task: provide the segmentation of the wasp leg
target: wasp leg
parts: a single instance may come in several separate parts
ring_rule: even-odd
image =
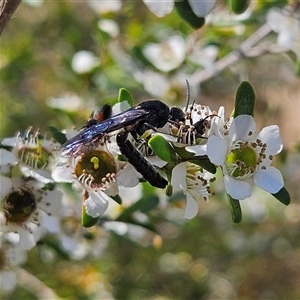
[[[127,138],[128,136],[128,131],[124,130],[119,133],[116,140],[122,154],[126,156],[128,160],[134,167],[139,173],[143,175],[144,179],[148,181],[151,185],[160,188],[165,188],[168,183],[155,169],[141,154],[132,144]]]

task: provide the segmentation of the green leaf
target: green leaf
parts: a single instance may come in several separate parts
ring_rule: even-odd
[[[158,135],[151,137],[150,140],[149,139],[148,144],[158,157],[164,161],[169,162],[176,162],[177,160],[176,152],[174,150],[168,141],[165,140],[162,136]]]
[[[122,200],[120,196],[118,194],[114,196],[110,196],[115,202],[121,205],[122,204]]]
[[[146,212],[151,210],[155,208],[159,203],[159,197],[155,196],[151,196],[153,197],[148,197],[144,204],[140,209],[141,212],[146,213]]]
[[[184,160],[189,160],[193,158],[194,156],[195,158],[195,154],[188,151],[183,147],[179,147],[173,146],[177,154]]]
[[[215,174],[217,169],[216,170],[216,166],[212,163],[210,161],[207,155],[203,155],[205,156],[196,156],[189,160],[192,163],[196,164],[209,172],[213,174]]]
[[[120,90],[119,88],[118,102],[120,102],[127,101],[132,108],[134,105],[134,101],[131,94],[130,93],[127,89],[123,88],[121,88]]]
[[[232,198],[229,194],[228,196],[227,194],[231,211],[232,219],[234,223],[240,223],[242,219],[242,212],[240,204],[240,201]]]
[[[205,23],[205,18],[201,17],[197,17],[192,10],[188,2],[188,0],[184,0],[182,1],[175,1],[175,8],[179,16],[193,27],[193,28],[198,29],[202,27]]]
[[[84,227],[88,228],[94,226],[98,221],[99,217],[97,217],[95,218],[87,214],[84,208],[82,210],[81,222],[83,226]]]
[[[300,60],[297,60],[296,63],[296,75],[299,76],[300,76]]]
[[[53,126],[49,126],[48,128],[52,135],[55,140],[62,145],[67,141],[67,139],[66,134],[62,133],[60,130]]]
[[[232,12],[236,14],[240,14],[242,13],[248,8],[249,4],[249,0],[228,0],[229,7]]]
[[[59,255],[64,259],[67,260],[71,260],[69,253],[61,247],[59,242],[58,242],[57,238],[56,238],[52,235],[50,235],[48,234],[39,241],[39,243],[43,243],[54,250],[55,250],[55,253]]]
[[[249,115],[253,116],[254,114],[255,98],[255,94],[253,89],[250,83],[246,81],[245,81],[240,84],[240,85],[237,91],[236,97],[234,115],[232,116],[236,117],[240,115]]]
[[[166,190],[166,194],[168,197],[172,196],[173,192],[173,186],[170,184],[168,184]]]
[[[272,194],[275,198],[285,205],[288,205],[290,202],[290,196],[288,192],[285,188],[284,186],[280,191],[275,194]]]

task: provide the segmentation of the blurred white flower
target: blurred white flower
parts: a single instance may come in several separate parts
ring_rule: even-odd
[[[142,73],[138,73],[136,77],[137,81],[142,82],[144,87],[145,91],[155,97],[161,98],[165,96],[168,91],[170,87],[170,83],[166,77],[156,72],[150,70],[146,70]]]
[[[76,260],[80,260],[91,254],[95,258],[99,258],[103,253],[108,243],[107,234],[103,228],[99,226],[94,226],[90,228],[86,228],[82,226],[82,203],[77,197],[73,198],[71,193],[66,190],[62,190],[63,192],[62,206],[59,217],[59,222],[55,233],[62,248],[67,251],[71,258]]]
[[[116,38],[119,34],[120,33],[120,29],[118,23],[113,20],[109,19],[100,19],[97,24],[99,29],[109,34],[112,38]]]
[[[162,44],[151,43],[147,44],[142,50],[145,57],[158,69],[165,72],[168,72],[180,66],[183,62],[185,58],[185,54],[186,50],[185,43],[184,39],[179,36],[172,36],[167,39]]]
[[[92,0],[88,0],[88,3],[91,8],[95,11],[100,14],[105,14],[109,12],[115,12],[119,11],[122,7],[122,1],[120,0],[106,1],[108,0],[98,0],[96,1]]]
[[[187,57],[194,63],[202,66],[203,68],[208,69],[213,69],[214,65],[219,53],[219,51],[218,47],[214,45],[209,45],[205,46],[193,45],[195,46],[191,49],[191,53]]]
[[[146,5],[150,11],[156,15],[158,17],[162,17],[168,14],[173,10],[174,4],[174,0],[155,1],[151,0],[143,0]]]
[[[278,45],[292,51],[296,54],[298,59],[300,59],[300,20],[299,16],[294,15],[290,12],[285,11],[278,8],[273,8],[268,11],[267,17],[267,22],[271,28],[274,32],[278,33],[277,41]]]
[[[0,175],[0,184],[1,188],[0,193],[0,198],[2,210],[0,213],[0,217],[1,231],[5,233],[12,232],[18,234],[20,247],[27,250],[31,249],[36,243],[44,232],[43,223],[43,219],[53,216],[57,216],[61,205],[61,192],[54,190],[43,190],[44,184],[35,180],[29,180],[25,181],[21,178],[17,177],[10,178]]]
[[[80,51],[79,51],[73,56],[71,66],[72,64],[72,68],[76,73],[81,74],[87,73],[92,71],[95,67],[99,66],[100,62],[100,58],[96,56],[91,52],[89,51],[82,50]]]
[[[192,10],[197,17],[204,17],[210,13],[214,6],[216,2],[216,0],[200,0],[202,1],[196,0],[188,0],[189,4],[190,5]]]
[[[210,136],[207,143],[207,154],[211,162],[216,165],[221,166],[223,171],[225,188],[228,194],[233,198],[238,200],[242,200],[251,196],[253,184],[270,193],[277,193],[283,186],[283,179],[279,170],[270,165],[274,156],[282,151],[282,144],[278,126],[274,125],[263,128],[258,134],[255,133],[256,129],[256,125],[252,117],[248,115],[241,115],[234,118],[226,135],[221,134]]]
[[[157,17],[162,17],[168,14],[173,10],[174,4],[174,0],[155,1],[151,0],[143,0],[151,12],[152,11]],[[216,2],[216,0],[188,0],[190,6],[192,10],[197,17],[205,17],[213,8]]]
[[[60,97],[51,97],[46,100],[47,105],[52,108],[58,109],[69,112],[77,112],[83,109],[86,104],[85,102],[84,104],[84,99],[75,94],[70,93],[66,93]]]
[[[23,4],[26,4],[32,7],[39,7],[43,5],[44,4],[44,0],[27,0],[23,2],[25,3]]]

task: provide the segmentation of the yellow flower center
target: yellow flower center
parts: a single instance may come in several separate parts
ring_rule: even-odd
[[[248,142],[244,142],[238,141],[233,147],[230,153],[227,157],[226,162],[226,166],[228,171],[231,176],[238,178],[244,178],[250,175],[255,172],[258,162],[258,156],[256,152],[252,146]]]
[[[107,179],[115,175],[116,169],[115,162],[113,158],[110,154],[105,151],[99,150],[94,150],[89,153],[84,155],[80,161],[77,164],[75,168],[75,173],[77,177],[80,181],[84,182],[93,187],[101,186],[105,183]]]
[[[18,154],[21,161],[25,164],[31,167],[39,169],[44,169],[48,165],[50,153],[44,148],[40,146],[39,146],[35,148],[30,148],[24,147],[20,149]]]

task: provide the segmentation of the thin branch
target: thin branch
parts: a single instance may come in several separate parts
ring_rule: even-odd
[[[41,281],[37,278],[25,270],[20,268],[18,271],[18,284],[30,292],[34,294],[37,298],[42,300],[49,299],[53,300],[54,299],[59,299],[59,297],[55,294],[53,290],[48,287]]]
[[[189,80],[191,84],[198,84],[203,82],[213,77],[229,66],[238,61],[248,56],[247,54],[249,50],[249,56],[253,56],[252,48],[267,35],[272,31],[270,27],[266,22],[254,33],[246,40],[242,43],[239,49],[232,52],[227,55],[215,63],[214,68],[210,69],[205,69],[194,73]],[[267,52],[267,49],[262,49],[266,52]]]
[[[7,25],[10,19],[20,4],[22,0],[0,0],[0,37],[4,29]]]

